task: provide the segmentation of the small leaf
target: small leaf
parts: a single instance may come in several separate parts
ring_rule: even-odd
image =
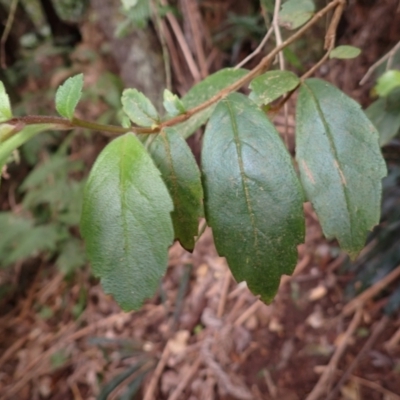
[[[217,250],[220,256],[225,256],[236,281],[246,281],[253,294],[260,294],[264,301],[270,302],[278,289],[281,275],[292,273],[297,261],[297,246],[304,238],[303,194],[290,157],[277,131],[262,111],[243,94],[233,93],[220,102],[211,117],[205,132],[202,155],[202,165],[204,181],[206,219],[212,229]]]
[[[303,186],[318,216],[325,235],[328,239],[337,238],[341,247],[353,257],[356,257],[365,244],[367,232],[379,223],[381,194],[382,187],[381,180],[386,174],[386,166],[381,154],[378,142],[378,133],[363,112],[358,104],[336,88],[321,80],[309,79],[301,87],[298,99],[296,122],[297,159]]]
[[[377,93],[380,97],[384,97],[388,95],[391,91],[398,87],[400,87],[400,70],[390,70],[385,72],[382,76],[380,76],[375,87],[375,89]]]
[[[255,102],[259,106],[268,104],[275,100],[284,94],[296,88],[300,81],[298,77],[293,73],[289,71],[281,71],[278,70],[274,71],[270,71],[254,79],[249,86],[252,91],[248,97]]]
[[[346,45],[342,45],[335,48],[330,52],[329,57],[329,58],[346,59],[352,59],[358,57],[361,53],[361,49],[358,48],[353,46]]]
[[[104,149],[97,159],[90,174],[85,191],[81,225],[81,231],[86,243],[87,253],[95,275],[100,277],[105,291],[114,295],[117,301],[124,310],[138,309],[144,300],[154,294],[167,267],[168,247],[173,242],[173,230],[170,213],[173,209],[172,201],[158,170],[144,147],[134,135],[126,134],[114,140]]]
[[[125,10],[128,10],[136,6],[138,2],[138,0],[121,0],[122,2],[122,4]]]
[[[194,238],[198,233],[198,226],[199,218],[203,216],[203,191],[200,177],[200,173],[195,159],[189,147],[177,130],[170,128],[161,132],[153,142],[150,147],[150,152],[154,160],[160,171],[174,203],[174,211],[172,214],[175,236],[186,250],[192,251],[194,247]]]
[[[279,13],[279,24],[284,27],[290,30],[294,30],[306,23],[313,16],[315,9],[315,5],[313,0],[288,0],[283,4],[281,9]]]
[[[203,103],[211,98],[227,87],[245,76],[249,71],[245,69],[241,69],[225,68],[209,76],[205,79],[191,88],[186,95],[182,98],[182,102],[186,110],[193,108]],[[206,122],[212,113],[216,106],[216,103],[191,117],[189,120],[175,126],[176,128],[185,139],[195,132],[198,128]]]
[[[56,103],[56,108],[58,112],[61,116],[66,118],[72,120],[74,115],[75,109],[80,99],[82,94],[83,82],[83,74],[79,74],[69,78],[57,89],[55,101]]]
[[[2,81],[0,81],[0,123],[8,120],[12,118],[12,112],[9,97],[6,92],[4,85]]]
[[[157,111],[151,102],[144,94],[139,91],[135,89],[125,89],[121,99],[124,112],[129,116],[130,120],[138,125],[146,127],[151,127],[159,123],[159,117]]]
[[[181,100],[178,96],[173,94],[169,90],[165,89],[163,95],[164,100],[163,103],[165,109],[168,113],[172,117],[185,113],[186,109]]]
[[[386,144],[399,133],[400,127],[400,87],[390,92],[388,96],[380,98],[368,107],[365,112],[368,117],[377,129],[380,135],[380,145],[382,146]]]

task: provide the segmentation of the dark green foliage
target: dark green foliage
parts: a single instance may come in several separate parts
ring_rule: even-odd
[[[381,180],[386,174],[386,168],[378,143],[378,133],[362,111],[359,105],[340,91],[326,82],[316,79],[309,79],[301,87],[298,100],[296,121],[297,157],[302,183],[308,197],[315,209],[326,237],[338,239],[341,247],[355,258],[365,244],[367,232],[379,223],[381,194]]]
[[[231,94],[217,106],[206,128],[202,156],[202,165],[204,176],[206,217],[209,225],[213,228],[214,238],[219,255],[226,257],[233,274],[238,281],[245,280],[253,293],[260,294],[262,299],[268,302],[272,301],[278,287],[282,274],[291,274],[297,259],[297,245],[303,241],[305,225],[302,209],[303,193],[293,168],[291,159],[274,127],[263,113],[249,100],[241,94]]]
[[[168,189],[174,204],[174,210],[172,214],[172,218],[175,234],[175,239],[179,240],[183,247],[191,252],[195,246],[194,237],[198,232],[198,228],[199,218],[203,216],[203,189],[201,184],[200,173],[192,152],[186,142],[178,132],[174,128],[169,128],[160,133],[150,146],[150,152],[157,166],[160,170],[163,178]]]

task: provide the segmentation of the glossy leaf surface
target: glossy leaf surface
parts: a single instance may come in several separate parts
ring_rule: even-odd
[[[386,174],[386,167],[379,148],[377,131],[365,115],[358,104],[336,88],[321,80],[309,79],[302,86],[298,98],[296,122],[297,158],[302,182],[308,197],[314,207],[327,238],[337,238],[341,247],[353,257],[357,256],[365,243],[367,232],[380,221],[381,180]]]
[[[252,91],[249,96],[258,106],[266,105],[277,99],[284,94],[296,88],[300,81],[298,77],[293,73],[289,71],[281,71],[277,70],[267,72],[256,78],[251,82],[249,86]]]
[[[81,231],[86,243],[87,252],[95,275],[100,277],[106,292],[113,294],[117,301],[124,310],[136,309],[140,307],[144,299],[153,295],[167,266],[168,246],[173,242],[173,229],[170,214],[173,208],[171,199],[158,170],[144,147],[134,135],[127,134],[112,141],[101,153],[93,166],[85,191],[81,225]]]
[[[74,113],[76,107],[80,99],[82,94],[83,82],[83,74],[80,74],[69,78],[57,89],[55,100],[56,108],[58,112],[61,116],[66,118],[72,120]]]
[[[370,105],[366,110],[366,114],[377,129],[379,133],[380,137],[379,141],[381,146],[386,144],[400,132],[400,88],[393,90],[387,97],[381,98]]]
[[[313,16],[315,9],[315,5],[313,0],[288,0],[283,4],[281,9],[279,13],[279,24],[284,27],[290,30],[296,29],[304,24]]]
[[[206,219],[213,230],[214,240],[219,254],[226,257],[236,281],[246,281],[251,291],[260,295],[264,301],[268,302],[272,300],[278,288],[281,275],[292,273],[297,261],[297,246],[304,238],[303,193],[288,154],[277,131],[265,115],[252,101],[242,94],[235,93],[220,102],[210,119],[205,132],[202,156],[202,165],[204,180]]]
[[[225,68],[209,76],[199,83],[192,87],[182,99],[183,104],[186,110],[188,110],[197,106],[210,99],[222,90],[237,81],[248,73],[248,70],[244,69]],[[190,119],[176,126],[177,129],[184,138],[188,138],[192,134],[202,125],[206,122],[214,110],[216,105],[213,105],[209,107],[191,117]]]
[[[329,57],[329,58],[346,59],[352,59],[360,55],[362,51],[358,48],[353,46],[346,45],[342,45],[335,48],[330,52]]]
[[[9,97],[6,92],[3,82],[0,81],[0,123],[8,120],[12,118],[12,114],[10,102]]]
[[[122,96],[121,100],[123,107],[124,112],[127,114],[131,121],[138,125],[145,127],[151,127],[159,123],[159,117],[157,111],[154,106],[148,98],[142,93],[136,89],[125,89]]]
[[[203,215],[203,191],[200,176],[200,172],[195,159],[190,149],[185,140],[175,129],[170,128],[163,130],[152,143],[150,147],[150,152],[156,164],[160,170],[165,183],[173,200],[174,208],[172,215],[175,237],[182,245],[187,250],[192,251],[194,247],[194,238],[198,233],[198,226],[199,220]]]

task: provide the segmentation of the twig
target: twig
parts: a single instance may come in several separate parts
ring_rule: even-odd
[[[400,396],[389,390],[374,382],[369,381],[360,377],[353,375],[351,375],[350,379],[365,386],[375,390],[387,396],[385,398],[393,400],[400,400]]]
[[[124,312],[111,315],[73,333],[64,338],[61,338],[59,342],[55,344],[39,356],[26,366],[23,372],[22,377],[18,382],[14,382],[8,391],[3,392],[4,399],[13,398],[30,380],[34,378],[43,367],[45,360],[57,351],[64,347],[66,344],[82,338],[89,334],[94,330],[103,326],[108,326],[112,324],[114,320],[117,320],[122,317],[127,317],[131,315]],[[66,326],[65,328],[66,332],[70,327]],[[73,325],[74,325],[79,321],[75,321]],[[82,314],[80,318],[84,315]]]
[[[366,352],[368,352],[374,344],[380,335],[386,327],[389,321],[389,319],[385,314],[379,322],[375,327],[371,335],[365,343],[365,344],[344,373],[335,387],[330,393],[326,400],[333,400],[339,393],[340,389],[349,378]]]
[[[182,393],[193,378],[197,372],[199,368],[202,363],[202,359],[199,357],[190,368],[183,377],[182,379],[171,395],[169,396],[168,400],[179,400]]]
[[[172,81],[171,72],[170,57],[168,49],[166,42],[165,34],[164,30],[165,26],[162,22],[162,20],[158,12],[158,0],[150,0],[150,4],[152,11],[153,18],[155,21],[155,26],[157,27],[157,31],[162,50],[163,56],[164,65],[166,81],[166,88],[171,91],[172,89]]]
[[[236,326],[240,326],[252,315],[256,312],[261,305],[264,305],[261,301],[257,299],[250,307],[235,320],[234,325]],[[269,307],[267,306],[265,304],[265,307]]]
[[[25,343],[28,339],[28,335],[27,335],[23,337],[22,337],[14,342],[2,355],[0,358],[0,370],[3,365],[21,348]]]
[[[370,77],[377,68],[386,61],[391,59],[400,48],[400,40],[389,52],[372,65],[364,76],[359,83],[361,85],[365,84],[365,83]]]
[[[382,279],[355,298],[351,301],[343,308],[342,313],[343,316],[348,316],[354,312],[358,308],[363,305],[370,299],[376,296],[383,289],[400,276],[400,266],[399,266]]]
[[[225,391],[233,396],[238,399],[243,400],[251,400],[252,396],[247,387],[235,384],[225,372],[220,365],[214,358],[211,349],[212,340],[210,336],[209,336],[204,339],[201,351],[205,364],[212,370],[214,374],[217,379],[218,383]]]
[[[179,44],[181,48],[190,71],[195,82],[199,82],[201,79],[201,75],[199,70],[193,58],[192,54],[184,37],[182,30],[175,17],[171,12],[167,12],[166,16],[169,22]],[[161,4],[164,6],[167,6],[167,0],[161,0]]]
[[[336,34],[337,28],[339,23],[346,3],[342,1],[336,8],[333,16],[328,28],[325,38],[325,46],[326,52],[324,56],[308,71],[301,77],[301,81],[303,81],[314,74],[314,72],[318,70],[320,66],[324,64],[329,57],[330,52],[332,51],[335,46]]]
[[[264,369],[263,373],[267,387],[270,394],[273,399],[277,398],[278,394],[278,390],[277,387],[273,381],[270,373],[269,370],[265,369]]]
[[[294,34],[283,42],[280,46],[278,46],[262,59],[260,63],[243,77],[234,83],[230,85],[208,100],[201,104],[176,117],[170,119],[153,128],[134,127],[127,129],[116,126],[104,125],[82,120],[75,118],[71,121],[63,118],[49,117],[45,117],[31,116],[15,118],[5,122],[15,124],[23,122],[28,125],[48,122],[45,120],[57,120],[55,129],[73,129],[76,127],[81,127],[108,132],[114,134],[122,134],[131,131],[137,133],[141,133],[150,134],[157,133],[166,127],[173,126],[179,123],[186,121],[199,112],[214,104],[225,97],[232,92],[236,91],[256,77],[266,71],[277,54],[279,54],[282,50],[302,36],[312,26],[324,16],[332,10],[338,8],[338,12],[334,14],[340,16],[343,11],[343,4],[344,0],[333,0],[328,5],[318,12],[304,25]],[[177,25],[176,19],[172,16],[175,21]],[[163,4],[166,0],[162,0]]]
[[[400,340],[400,329],[398,329],[392,337],[386,342],[385,341],[384,347],[389,351],[391,351],[395,349],[398,344],[398,343]]]
[[[156,388],[159,380],[168,360],[170,354],[170,350],[169,343],[168,341],[164,349],[160,359],[154,372],[152,376],[148,387],[144,397],[143,400],[152,400],[156,399],[155,395]]]
[[[231,281],[231,273],[229,269],[230,268],[226,268],[224,279],[221,291],[221,294],[218,306],[217,315],[218,318],[222,318],[223,313],[224,313],[226,301],[230,283]]]
[[[197,0],[182,0],[182,7],[189,22],[191,32],[194,44],[195,53],[199,66],[202,79],[209,75],[207,62],[202,44],[201,37],[203,36],[200,31],[201,17]]]
[[[1,65],[2,69],[6,69],[7,68],[5,54],[5,45],[12,27],[16,12],[19,0],[12,0],[12,2],[10,6],[9,14],[7,20],[6,25],[3,32],[0,43],[1,49],[0,48],[1,58]]]
[[[356,313],[353,318],[340,343],[332,357],[327,367],[325,368],[323,373],[315,386],[311,392],[307,397],[306,400],[318,400],[322,396],[329,391],[330,383],[336,371],[337,366],[343,354],[347,347],[349,341],[351,337],[361,321],[362,313],[362,308],[358,308]]]

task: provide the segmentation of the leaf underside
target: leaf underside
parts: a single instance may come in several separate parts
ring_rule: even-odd
[[[173,242],[173,230],[170,213],[173,209],[172,201],[158,170],[144,147],[134,135],[126,134],[112,141],[102,152],[97,159],[90,174],[85,191],[81,225],[81,231],[86,243],[87,252],[95,275],[100,277],[105,291],[112,294],[124,310],[138,309],[146,298],[153,296],[166,269],[168,256],[168,246]]]
[[[174,203],[174,212],[171,214],[174,227],[175,237],[187,251],[192,251],[195,243],[194,238],[198,233],[198,221],[203,215],[203,191],[200,176],[200,172],[195,159],[189,147],[186,142],[176,129],[172,128],[167,128],[158,135],[151,145],[149,149],[155,163],[160,170],[162,176]]]
[[[292,162],[276,130],[265,115],[245,96],[235,92],[220,102],[212,115],[205,132],[202,155],[202,165],[204,180],[206,218],[213,231],[215,243],[219,254],[226,257],[231,270],[237,281],[247,281],[248,286],[254,294],[259,294],[264,301],[271,302],[278,288],[281,275],[292,273],[297,259],[296,245],[302,242],[304,238],[303,193],[293,167]]]
[[[297,104],[296,126],[297,158],[302,183],[308,197],[314,207],[327,238],[337,238],[341,247],[355,258],[365,244],[367,232],[380,221],[381,180],[386,174],[386,167],[379,148],[377,131],[365,115],[358,104],[336,88],[321,80],[309,79],[301,87]]]

